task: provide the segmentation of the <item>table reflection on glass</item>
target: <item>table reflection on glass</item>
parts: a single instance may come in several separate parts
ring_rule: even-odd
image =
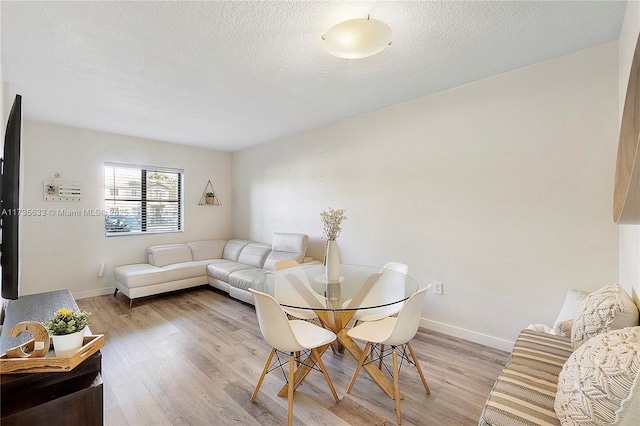
[[[399,310],[400,305],[419,289],[418,283],[411,276],[392,270],[370,266],[341,264],[340,269],[340,277],[338,281],[330,282],[326,279],[325,266],[318,264],[295,267],[267,273],[259,277],[252,283],[251,288],[272,295],[283,308],[313,310],[324,326],[332,330],[337,336],[337,340],[334,344],[334,352],[343,353],[345,348],[358,361],[362,353],[360,347],[348,336],[344,327],[357,311],[365,310],[369,312],[393,314]],[[390,398],[394,398],[393,383],[371,362],[363,367],[372,378]],[[294,387],[298,386],[310,370],[302,363],[296,372]],[[278,393],[286,396],[287,385]],[[321,354],[330,346],[319,348]]]

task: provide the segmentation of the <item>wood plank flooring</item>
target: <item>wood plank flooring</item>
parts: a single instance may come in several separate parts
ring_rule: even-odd
[[[127,298],[121,293],[78,300],[80,307],[93,313],[91,329],[94,334],[104,334],[103,365],[105,425],[283,425],[287,419],[287,399],[275,395],[285,382],[281,373],[275,370],[266,376],[255,403],[249,401],[270,349],[259,331],[254,308],[208,286],[195,289],[136,300],[131,310]],[[431,390],[431,395],[427,397],[415,367],[405,364],[400,373],[403,425],[476,425],[491,387],[508,359],[508,353],[420,328],[412,343]],[[327,350],[323,359],[341,401],[335,403],[321,373],[313,370],[294,394],[294,425],[395,425],[396,421],[394,401],[386,396],[365,373],[361,373],[351,393],[347,395],[346,390],[357,363],[350,354],[337,355]]]

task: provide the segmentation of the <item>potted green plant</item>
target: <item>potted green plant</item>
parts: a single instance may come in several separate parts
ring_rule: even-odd
[[[206,195],[206,203],[209,204],[214,204],[215,194],[212,192],[207,192]]]
[[[43,324],[52,337],[56,356],[61,357],[69,356],[82,347],[85,326],[89,325],[91,313],[81,309],[77,310],[70,310],[66,308],[62,308],[55,312],[53,317]]]

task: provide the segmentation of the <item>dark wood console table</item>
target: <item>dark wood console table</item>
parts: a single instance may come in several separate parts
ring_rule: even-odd
[[[101,373],[101,353],[98,351],[75,368],[68,372],[13,374],[0,375],[0,422],[3,426],[18,425],[50,425],[55,424],[91,426],[103,424],[103,389]],[[62,307],[77,309],[77,305],[68,289],[24,296],[9,303],[0,337],[0,353],[4,353],[9,349],[31,339],[28,335],[15,339],[5,335],[11,326],[22,321],[34,321],[43,322],[50,318],[56,310]]]

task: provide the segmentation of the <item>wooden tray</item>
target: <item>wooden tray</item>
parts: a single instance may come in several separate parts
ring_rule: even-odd
[[[7,358],[5,353],[0,356],[0,374],[13,374],[30,373],[53,372],[66,372],[70,371],[104,346],[104,335],[86,335],[83,339],[83,346],[70,356],[66,357],[56,357],[54,351],[50,350],[45,357],[21,358]],[[28,345],[32,340],[22,345]],[[53,344],[51,340],[51,348]]]

